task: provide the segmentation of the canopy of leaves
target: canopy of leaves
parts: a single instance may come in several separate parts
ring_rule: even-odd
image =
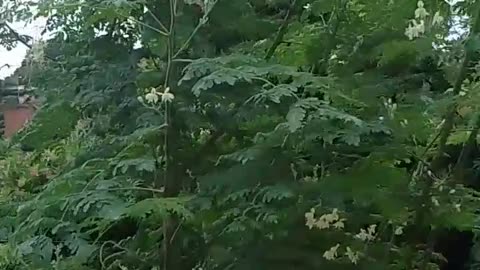
[[[273,269],[436,269],[447,264],[435,240],[447,230],[477,233],[479,193],[477,134],[479,127],[478,40],[479,3],[473,0],[450,4],[440,0],[408,1],[354,0],[119,0],[99,1],[42,0],[36,1],[5,1],[0,10],[0,43],[8,48],[19,42],[33,45],[24,64],[18,71],[41,103],[32,123],[1,144],[0,161],[0,269],[24,270],[43,269],[67,270]],[[32,43],[7,27],[15,20],[28,20],[45,16],[48,30],[54,33],[49,41]],[[476,268],[479,262],[477,245],[464,251],[472,254],[462,267]]]

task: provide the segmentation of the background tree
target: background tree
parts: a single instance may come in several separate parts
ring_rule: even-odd
[[[21,2],[3,9],[4,25],[24,13],[21,18],[48,17],[48,31],[58,31],[49,42],[34,44],[22,70],[44,103],[32,123],[4,147],[1,164],[1,245],[0,264],[4,269],[355,269],[454,269],[476,266],[477,190],[476,144],[478,131],[477,101],[478,3],[468,0],[452,6],[443,1],[248,0],[72,1],[41,0],[35,4],[34,14]],[[464,231],[467,240],[454,248],[470,256],[451,258],[441,239],[461,236]],[[5,32],[4,44],[24,41],[12,32]],[[457,28],[469,30],[452,38],[451,32]],[[26,154],[19,147],[34,149]]]

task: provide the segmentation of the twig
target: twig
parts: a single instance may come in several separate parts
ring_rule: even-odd
[[[175,58],[186,49],[189,44],[198,31],[203,25],[203,24],[201,21],[195,28],[187,39],[173,56],[173,58]]]
[[[173,55],[173,59],[174,59],[180,55],[188,46],[201,27],[205,24],[208,18],[208,16],[213,8],[213,7],[217,2],[218,1],[214,1],[211,7],[209,7],[205,14],[203,16],[195,28],[191,33],[187,39],[180,47],[177,52]]]
[[[297,6],[297,3],[299,3],[302,1],[293,0],[292,1],[288,10],[279,29],[271,46],[268,50],[265,57],[265,60],[270,60],[273,56],[275,52],[278,47],[282,42],[285,35],[291,18],[294,12],[294,10]]]
[[[123,253],[130,253],[130,251],[124,247],[121,246],[117,243],[113,241],[109,240],[107,241],[105,241],[101,246],[99,252],[99,258],[102,269],[105,269],[105,262],[111,258],[112,258]],[[122,251],[111,254],[104,259],[103,256],[103,250],[107,244],[111,244],[113,246],[118,248],[122,250]]]
[[[183,219],[181,223],[180,221],[177,227],[171,237],[169,241],[171,245],[173,242],[175,237],[181,226],[183,222]]]
[[[0,70],[4,68],[10,68],[11,67],[8,63],[3,65],[0,67]]]
[[[167,36],[170,34],[168,33],[163,31],[148,24],[140,21],[136,19],[135,20],[132,16],[128,16],[115,12],[119,15],[124,17],[128,20],[132,20],[132,21],[150,29],[162,35]]]
[[[168,30],[157,16],[152,12],[150,8],[148,8],[145,4],[145,9],[146,7],[147,11],[154,19],[159,25],[166,34],[168,31]]]

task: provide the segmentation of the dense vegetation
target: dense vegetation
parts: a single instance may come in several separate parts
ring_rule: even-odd
[[[32,47],[20,71],[27,86],[34,89],[42,104],[33,122],[0,147],[0,270],[67,270],[296,269],[479,269],[480,253],[476,235],[479,225],[480,152],[476,144],[480,125],[480,2],[472,0],[451,3],[441,0],[51,0],[3,2],[0,11],[0,41],[7,49],[20,42]],[[48,29],[54,36],[46,42],[36,42],[15,32],[9,24],[17,20],[27,21],[40,16],[48,18]]]

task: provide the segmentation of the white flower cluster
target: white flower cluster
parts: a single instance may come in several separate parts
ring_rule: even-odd
[[[405,35],[411,40],[419,37],[425,33],[425,21],[430,14],[425,8],[423,1],[419,0],[417,3],[417,8],[414,13],[415,18],[411,20],[408,26],[405,30]],[[434,15],[431,21],[431,26],[439,25],[445,20],[438,10]]]
[[[388,223],[390,225],[392,225],[394,230],[393,231],[394,235],[399,236],[403,234],[404,232],[404,228],[407,226],[408,222],[406,221],[400,224],[393,224],[395,223],[391,220],[389,220]]]
[[[416,20],[412,20],[409,25],[405,30],[405,35],[411,40],[412,40],[421,36],[425,31],[425,27],[424,20],[422,20],[418,23]]]
[[[389,115],[390,119],[393,119],[395,115],[395,111],[396,112],[398,107],[397,103],[393,103],[393,102],[392,98],[388,98],[386,101],[385,98],[383,104],[388,113],[388,117]],[[383,120],[382,118],[381,120]]]
[[[461,212],[462,210],[462,206],[461,201],[455,201],[457,202],[452,202],[453,206],[453,207],[457,212]],[[436,207],[438,207],[440,206],[440,202],[436,196],[432,196],[431,199],[432,204]],[[451,188],[453,189],[448,190],[448,195],[452,198],[457,191],[456,190],[456,189]],[[442,181],[441,183],[436,186],[439,192],[440,190],[440,192],[444,191],[444,186]]]
[[[306,225],[309,229],[315,228],[320,229],[326,229],[332,227],[336,229],[343,229],[344,227],[344,223],[345,219],[340,217],[338,214],[338,209],[334,209],[333,208],[332,213],[322,215],[317,220],[315,217],[315,210],[313,207],[309,212],[305,213]]]
[[[402,235],[403,233],[403,226],[397,226],[395,229],[394,234],[398,236],[398,235]]]
[[[357,264],[361,255],[360,252],[354,251],[349,247],[347,246],[345,250],[344,254],[353,264]],[[340,247],[339,243],[328,250],[324,252],[323,257],[327,260],[335,260],[338,256],[338,251]]]
[[[368,230],[362,229],[361,228],[359,233],[355,235],[355,238],[359,239],[363,241],[371,241],[375,239],[376,227],[377,226],[376,224],[372,224],[366,229]]]
[[[315,182],[318,182],[319,178],[318,171],[320,168],[320,167],[318,164],[314,166],[313,171],[313,175],[311,176],[308,175],[303,178],[304,183],[305,182],[309,182],[311,183]]]
[[[168,87],[163,91],[165,92],[158,92],[157,89],[152,87],[145,95],[144,97],[140,96],[139,95],[138,99],[141,103],[146,102],[152,104],[157,104],[160,99],[163,103],[172,102],[174,98],[174,95],[170,92],[170,88]]]

